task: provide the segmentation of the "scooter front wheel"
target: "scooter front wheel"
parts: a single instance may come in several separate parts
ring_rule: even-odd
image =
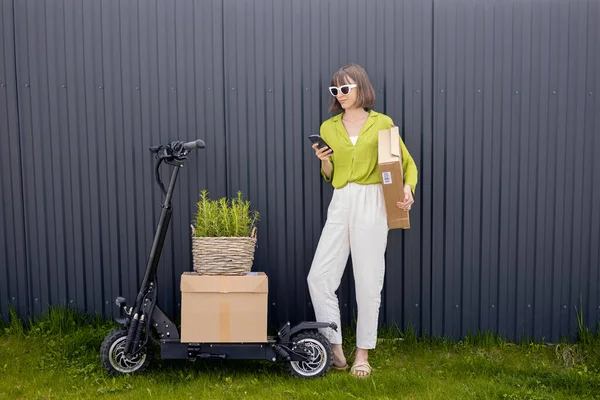
[[[123,329],[116,329],[109,333],[104,340],[101,346],[100,351],[101,361],[106,370],[112,375],[123,374],[128,374],[141,372],[147,368],[150,362],[150,355],[145,348],[140,350],[137,354],[130,358],[125,355],[125,343],[127,335],[127,331]]]
[[[315,378],[325,375],[329,370],[333,362],[333,353],[331,344],[328,339],[318,332],[309,331],[300,333],[292,338],[294,345],[292,350],[300,349],[310,354],[310,359],[305,361],[288,361],[288,369],[292,375],[302,378]]]

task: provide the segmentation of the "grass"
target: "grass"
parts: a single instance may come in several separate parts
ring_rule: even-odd
[[[582,325],[577,343],[564,342],[554,345],[532,342],[516,345],[490,334],[471,335],[458,342],[442,339],[419,338],[411,328],[401,332],[396,329],[383,330],[378,348],[370,354],[374,372],[371,379],[357,380],[345,373],[331,371],[326,377],[315,380],[302,380],[290,377],[283,364],[239,361],[201,361],[195,362],[154,360],[149,370],[141,375],[113,377],[107,375],[100,364],[98,352],[101,341],[115,325],[102,319],[84,316],[71,309],[50,308],[48,313],[24,324],[13,314],[0,325],[0,399],[51,399],[80,398],[125,399],[168,398],[181,399],[362,399],[366,398],[381,399],[600,399],[600,330],[594,334]],[[346,349],[352,349],[353,337],[348,333]]]

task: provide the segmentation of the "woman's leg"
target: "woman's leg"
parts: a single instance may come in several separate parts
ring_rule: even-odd
[[[321,235],[307,280],[311,299],[317,322],[335,322],[339,328],[336,332],[329,328],[320,330],[329,340],[333,344],[334,352],[334,361],[336,365],[341,366],[345,364],[345,358],[341,347],[342,341],[340,312],[338,298],[335,292],[340,284],[348,258],[349,250],[348,210],[345,189],[335,190],[328,212],[327,221]]]
[[[351,249],[358,310],[357,331],[357,349],[355,363],[368,362],[368,350],[376,348],[378,321],[385,270],[385,251],[387,243],[388,230],[386,210],[381,185],[362,185],[356,187],[353,199],[350,227],[350,243]]]

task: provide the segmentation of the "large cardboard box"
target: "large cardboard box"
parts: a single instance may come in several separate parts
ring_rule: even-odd
[[[387,214],[388,226],[391,230],[399,228],[406,229],[410,228],[410,221],[409,212],[401,209],[397,207],[396,203],[404,199],[402,159],[399,135],[399,130],[397,126],[394,126],[389,129],[379,131],[378,146],[378,159]]]
[[[181,314],[181,342],[188,343],[240,343],[267,342],[268,277],[263,272],[252,272],[246,275],[238,276],[222,276],[200,275],[190,272],[184,272],[181,278],[182,305]]]

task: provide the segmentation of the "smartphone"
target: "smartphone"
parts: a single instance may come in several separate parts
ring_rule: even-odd
[[[333,149],[327,144],[323,138],[318,135],[314,134],[316,135],[311,135],[308,137],[311,141],[314,145],[314,143],[318,143],[319,144],[318,148],[320,149],[324,147],[327,147],[332,150],[331,153],[332,155],[333,153]]]

